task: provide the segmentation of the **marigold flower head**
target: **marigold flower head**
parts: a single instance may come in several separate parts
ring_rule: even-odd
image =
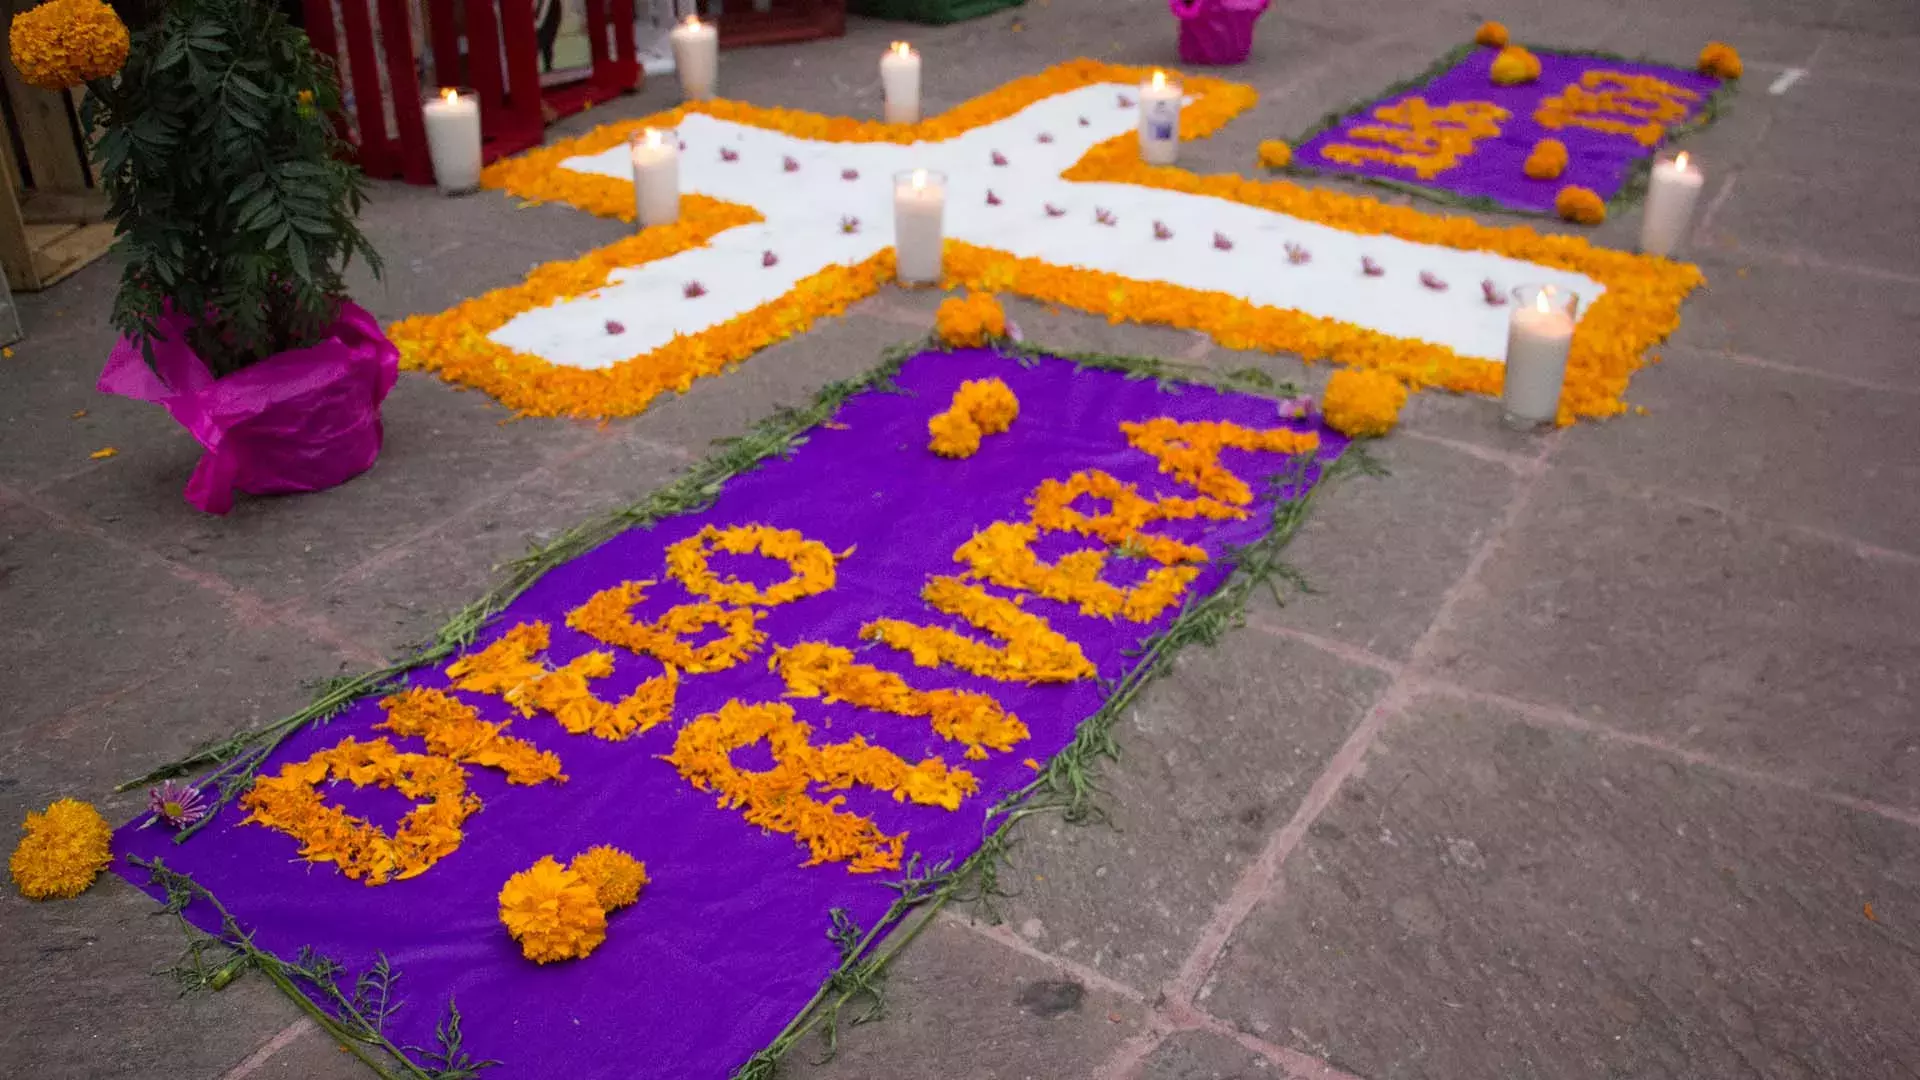
[[[93,805],[73,799],[60,799],[50,804],[44,812],[27,814],[23,837],[10,856],[10,871],[16,886],[24,897],[36,900],[75,897],[88,888],[111,860],[111,829]]]
[[[1523,47],[1510,45],[1501,49],[1491,66],[1490,75],[1493,82],[1505,86],[1518,85],[1535,81],[1542,74],[1539,58]]]
[[[13,17],[9,38],[13,60],[25,82],[45,90],[60,91],[120,71],[130,48],[129,30],[109,6],[97,0],[51,0]]]
[[[606,939],[606,912],[599,901],[595,886],[579,873],[561,866],[550,856],[544,856],[530,868],[513,875],[499,893],[499,917],[527,958],[541,964],[587,956]]]
[[[1004,335],[1006,331],[1006,318],[1004,310],[993,295],[985,293],[972,293],[963,298],[954,297],[944,300],[936,311],[935,330],[939,340],[950,347],[978,347]]]
[[[1735,48],[1728,44],[1715,41],[1704,47],[1698,59],[1698,70],[1705,74],[1724,79],[1739,79],[1743,72],[1743,63]]]
[[[969,457],[979,449],[982,433],[978,426],[965,413],[949,412],[937,413],[929,419],[930,451],[942,457],[961,459]]]
[[[1477,29],[1474,40],[1478,44],[1484,47],[1503,48],[1509,44],[1509,31],[1502,23],[1495,21],[1486,21]]]
[[[1268,169],[1282,169],[1290,163],[1292,155],[1292,147],[1283,140],[1264,140],[1259,143],[1257,153],[1259,164]]]
[[[1561,189],[1556,196],[1555,205],[1556,213],[1563,219],[1580,224],[1597,225],[1605,221],[1606,215],[1606,203],[1592,190],[1576,185],[1569,185]]]
[[[964,381],[954,395],[951,411],[967,414],[984,434],[996,434],[1008,431],[1019,414],[1019,402],[1011,389],[999,378]]]
[[[1322,410],[1327,423],[1341,432],[1356,437],[1385,435],[1396,423],[1407,396],[1406,388],[1399,380],[1385,373],[1366,369],[1346,368],[1333,373],[1323,395]]]
[[[1557,139],[1545,138],[1537,141],[1522,167],[1526,176],[1536,180],[1550,180],[1560,177],[1567,166],[1569,157],[1566,145]]]
[[[608,913],[635,903],[644,887],[649,881],[644,864],[630,854],[609,845],[598,845],[575,857],[568,868],[593,887],[599,905]]]

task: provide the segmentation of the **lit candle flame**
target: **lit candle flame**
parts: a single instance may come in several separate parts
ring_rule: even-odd
[[[1157,90],[1164,89],[1167,84],[1166,74],[1160,70],[1154,70],[1151,80],[1153,88]]]
[[[910,56],[914,53],[911,47],[908,43],[901,41],[892,42],[891,48],[891,52],[896,55],[904,57]]]
[[[689,14],[683,22],[684,26],[690,28],[698,28],[701,24],[697,14]]]
[[[441,93],[442,100],[450,104],[456,102],[459,97],[459,93],[457,89],[453,88],[442,88]]]
[[[1550,313],[1550,309],[1548,299],[1551,288],[1544,288],[1536,294],[1536,307],[1539,312],[1543,313]]]
[[[912,174],[911,183],[912,188],[917,191],[922,190],[926,187],[927,173],[925,169],[918,169]]]
[[[650,128],[645,129],[645,143],[648,148],[659,148],[662,144],[662,137],[661,133],[658,129]]]
[[[1682,172],[1687,171],[1689,158],[1687,152],[1681,152],[1676,156],[1675,163],[1675,167]]]

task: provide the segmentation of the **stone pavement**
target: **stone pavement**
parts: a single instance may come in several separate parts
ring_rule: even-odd
[[[1255,608],[1247,628],[1181,662],[1124,724],[1103,826],[1028,823],[996,909],[944,913],[897,967],[886,1020],[849,1031],[831,1064],[803,1047],[786,1074],[821,1078],[1710,1077],[1920,1077],[1920,202],[1914,110],[1920,11],[1910,0],[1622,0],[1279,0],[1243,70],[1264,100],[1182,163],[1207,171],[1248,171],[1255,145],[1419,70],[1489,15],[1523,40],[1687,59],[1712,37],[1738,45],[1749,71],[1732,113],[1690,143],[1712,176],[1691,251],[1713,284],[1630,396],[1651,413],[1532,440],[1501,432],[1489,400],[1421,396],[1380,451],[1394,473],[1333,491],[1291,551],[1317,591]],[[298,680],[366,667],[425,634],[525,545],[601,508],[634,500],[749,421],[871,364],[883,345],[925,332],[936,297],[890,291],[636,419],[603,425],[527,420],[422,375],[404,375],[387,408],[387,453],[365,478],[316,497],[245,501],[225,520],[197,515],[179,497],[198,450],[159,410],[94,395],[113,272],[99,265],[49,293],[19,298],[29,338],[0,372],[0,820],[64,794],[95,799],[117,821],[139,805],[110,784],[305,700]],[[78,902],[31,905],[0,889],[0,1072],[12,1078],[345,1078],[366,1075],[259,978],[186,999],[152,972],[175,959],[180,934],[135,890],[109,878]],[[1174,25],[1159,0],[1036,0],[1024,9],[936,31],[855,20],[845,41],[728,54],[723,89],[744,100],[858,114],[878,111],[875,59],[888,39],[911,36],[928,58],[930,110],[1073,55],[1171,65]],[[365,220],[391,271],[357,296],[383,318],[430,310],[617,238],[623,227],[575,212],[380,185]],[[1326,370],[1013,302],[1012,313],[1038,343],[1183,357],[1228,370],[1253,365],[1317,388]],[[674,91],[658,84],[569,128],[667,106]],[[1597,230],[1601,243],[1631,243],[1634,213]],[[1788,67],[1808,72],[1782,95],[1768,87]]]

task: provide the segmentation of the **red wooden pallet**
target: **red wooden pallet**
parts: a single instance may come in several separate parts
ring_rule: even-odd
[[[845,35],[846,0],[774,0],[767,12],[754,11],[749,0],[726,0],[721,14],[716,19],[721,48],[787,43]]]
[[[592,52],[591,73],[583,80],[547,89],[541,87],[533,0],[426,0],[433,68],[442,85],[470,86],[480,97],[484,160],[489,162],[541,143],[547,119],[543,105],[562,117],[634,89],[642,78],[634,38],[634,0],[584,0]],[[420,103],[426,92],[419,84],[407,0],[338,0],[355,110],[351,132],[357,162],[368,175],[425,185],[433,181]],[[316,49],[335,59],[342,56],[334,19],[334,0],[304,0],[307,32]],[[393,123],[389,126],[381,79],[383,69],[393,105]],[[464,17],[466,51],[463,56],[455,6]]]

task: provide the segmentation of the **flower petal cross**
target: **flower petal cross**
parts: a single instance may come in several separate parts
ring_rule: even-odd
[[[631,416],[662,392],[679,391],[879,289],[892,278],[892,184],[848,183],[841,176],[887,177],[918,168],[945,172],[946,283],[1207,332],[1229,347],[1263,349],[1390,371],[1412,385],[1497,394],[1507,333],[1507,314],[1472,297],[1423,289],[1414,274],[1371,277],[1350,272],[1363,257],[1431,269],[1449,279],[1558,286],[1583,296],[1583,319],[1570,365],[1569,417],[1612,415],[1643,351],[1677,326],[1680,300],[1702,279],[1694,267],[1598,249],[1584,241],[1442,217],[1333,192],[1141,165],[1134,143],[1137,114],[1114,103],[1142,80],[1139,70],[1077,60],[1018,81],[919,125],[885,125],[719,101],[689,104],[665,114],[616,124],[490,167],[483,182],[529,200],[564,202],[601,215],[632,219],[634,203],[625,140],[639,126],[673,126],[695,151],[682,159],[683,210],[679,224],[649,229],[574,261],[541,267],[526,282],[390,328],[408,364],[487,391],[531,415]],[[1253,103],[1253,91],[1218,79],[1190,77],[1182,131],[1204,138]],[[1322,257],[1271,273],[1282,246]],[[1160,221],[1159,240],[1098,223]],[[692,279],[711,290],[699,303],[669,302]],[[1004,166],[986,166],[995,146],[1023,146]],[[1263,242],[1221,246],[1210,237],[1263,237]],[[604,333],[609,320],[629,328],[623,336]],[[783,252],[776,266],[763,263],[766,250]]]

